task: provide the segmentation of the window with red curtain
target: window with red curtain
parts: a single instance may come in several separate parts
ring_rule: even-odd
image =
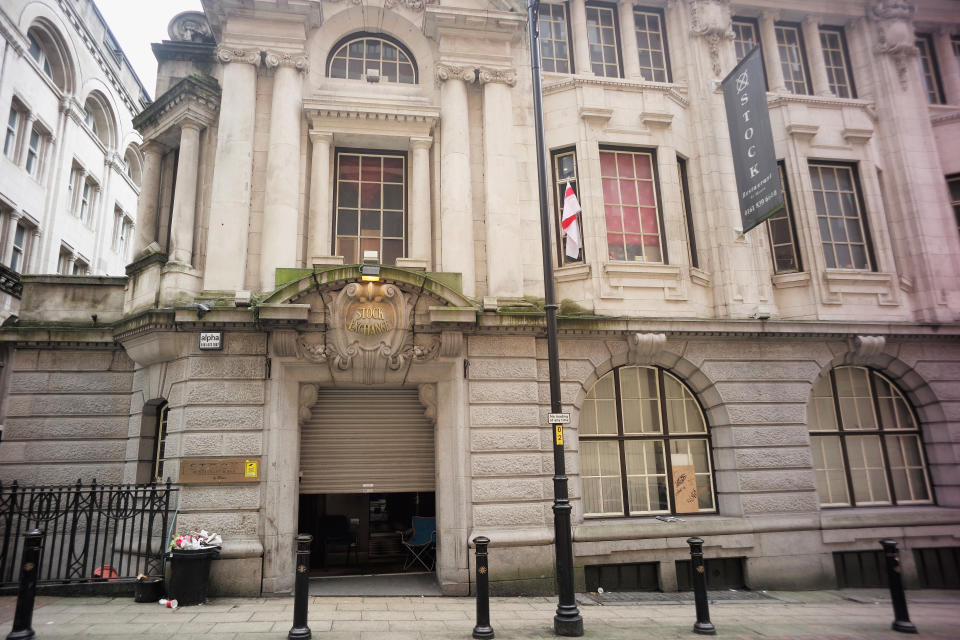
[[[609,260],[660,263],[665,262],[661,233],[659,208],[654,171],[654,156],[652,151],[600,150],[600,161]]]

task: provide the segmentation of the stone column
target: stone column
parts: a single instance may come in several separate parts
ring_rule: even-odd
[[[333,255],[331,244],[331,235],[332,225],[330,199],[330,154],[333,137],[331,132],[311,130],[309,134],[312,145],[312,153],[308,231],[308,267],[312,267],[321,258]]]
[[[487,271],[487,296],[518,297],[523,294],[523,266],[516,212],[518,207],[512,124],[513,120],[511,89],[516,83],[515,71],[481,69],[479,78],[483,86],[483,96],[485,199],[486,209],[485,216]]]
[[[768,90],[772,92],[786,93],[786,89],[776,38],[775,22],[779,17],[779,13],[766,11],[759,17],[759,24],[760,36],[768,83]]]
[[[951,41],[953,34],[948,27],[941,27],[934,35],[934,47],[940,68],[946,103],[952,105],[960,105],[960,65],[954,53]]]
[[[31,242],[29,250],[25,251],[24,263],[24,267],[21,273],[33,273],[42,271],[40,263],[41,259],[39,252],[41,244],[41,233],[39,229],[35,229],[31,236]]]
[[[820,21],[816,16],[808,15],[802,20],[802,31],[809,64],[813,94],[823,96],[829,96],[834,95],[829,85],[829,80],[827,74],[820,35]]]
[[[234,291],[244,289],[248,242],[256,88],[256,68],[260,60],[260,52],[224,47],[217,48],[217,59],[223,65],[222,92],[211,200],[211,206],[203,289],[211,291]]]
[[[429,156],[429,151],[433,141],[431,137],[412,137],[410,141],[412,154],[411,163],[411,181],[409,208],[408,241],[408,258],[415,260],[424,261],[429,271],[431,264],[432,230],[431,217],[431,190]]]
[[[22,218],[22,213],[18,211],[11,211],[7,217],[7,224],[3,231],[2,248],[0,259],[4,265],[12,266],[11,263],[13,252],[13,242],[16,226]],[[22,273],[24,264],[19,266]]]
[[[573,42],[572,45],[574,54],[575,72],[579,74],[593,75],[590,59],[587,33],[585,0],[570,0],[570,10],[569,10]]]
[[[60,275],[72,275],[73,270],[76,260],[76,255],[72,252],[67,258],[64,265],[64,272]]]
[[[469,296],[475,295],[475,257],[473,224],[468,109],[466,85],[475,81],[474,69],[441,63],[436,68],[436,78],[443,84],[441,92],[441,251],[440,267],[442,271],[461,273],[463,294]]]
[[[133,257],[135,258],[152,242],[156,241],[157,223],[157,213],[159,193],[162,156],[161,149],[157,143],[147,141],[140,146],[144,156],[144,165],[141,178],[141,188],[138,202],[137,215],[137,231],[134,244]]]
[[[267,67],[276,69],[273,87],[267,167],[260,252],[260,288],[264,291],[272,291],[275,285],[275,269],[282,267],[296,267],[296,245],[298,236],[300,144],[302,95],[300,74],[307,69],[307,59],[302,56],[284,54],[267,54],[265,60]]]
[[[191,266],[195,222],[199,159],[200,131],[201,125],[190,119],[180,122],[181,136],[172,211],[170,260]]]
[[[622,45],[622,56],[625,78],[632,80],[643,80],[640,67],[634,14],[632,1],[618,4],[620,33]]]

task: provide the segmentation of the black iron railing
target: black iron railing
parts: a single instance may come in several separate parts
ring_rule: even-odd
[[[168,482],[164,485],[100,485],[94,482],[84,487],[79,479],[75,485],[21,487],[15,482],[9,486],[0,485],[0,586],[15,584],[18,578],[23,533],[35,527],[46,532],[38,580],[40,584],[86,582],[135,578],[140,573],[152,576],[161,575],[162,561],[171,522],[172,497],[177,490]]]

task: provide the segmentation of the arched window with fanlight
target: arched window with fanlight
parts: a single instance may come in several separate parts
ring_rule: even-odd
[[[580,447],[580,475],[582,486],[584,515],[588,517],[633,516],[655,514],[716,513],[716,504],[710,435],[702,409],[690,389],[670,372],[654,366],[624,366],[613,370],[598,380],[585,399],[580,415],[579,433]]]
[[[355,33],[339,41],[331,50],[327,65],[327,76],[333,78],[356,79],[365,79],[372,82],[385,82],[407,84],[416,84],[418,80],[417,66],[412,55],[402,44],[385,34],[363,33]]]
[[[843,366],[834,368],[815,383],[808,406],[808,422],[820,504],[827,507],[914,504],[931,503],[933,499],[920,430],[913,409],[904,395],[892,381],[876,371],[861,366]]]
[[[72,66],[66,48],[58,31],[50,24],[44,20],[38,20],[27,30],[28,55],[41,71],[60,91],[69,92],[73,90]]]

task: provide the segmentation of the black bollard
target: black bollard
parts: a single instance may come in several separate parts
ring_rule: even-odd
[[[24,640],[34,638],[36,632],[31,628],[39,567],[44,537],[44,531],[34,529],[25,533],[21,567],[18,594],[12,631],[6,636],[7,640]]]
[[[895,619],[891,626],[893,630],[905,633],[918,633],[916,626],[910,621],[901,573],[900,562],[896,540],[886,539],[879,541],[883,547],[885,555],[888,581]]]
[[[694,537],[686,540],[690,547],[692,583],[694,590],[696,614],[697,620],[692,630],[697,634],[710,635],[716,635],[716,630],[709,618],[709,611],[707,595],[706,578],[702,547],[704,540]]]
[[[473,539],[476,549],[476,570],[477,596],[476,600],[477,622],[472,633],[472,638],[479,640],[489,640],[495,637],[494,631],[490,625],[487,546],[491,540],[483,536],[479,536]]]
[[[310,555],[310,550],[313,536],[308,534],[300,534],[296,536],[297,546],[297,558],[295,582],[294,623],[288,634],[288,640],[302,640],[312,638],[312,632],[307,624],[308,610]]]

